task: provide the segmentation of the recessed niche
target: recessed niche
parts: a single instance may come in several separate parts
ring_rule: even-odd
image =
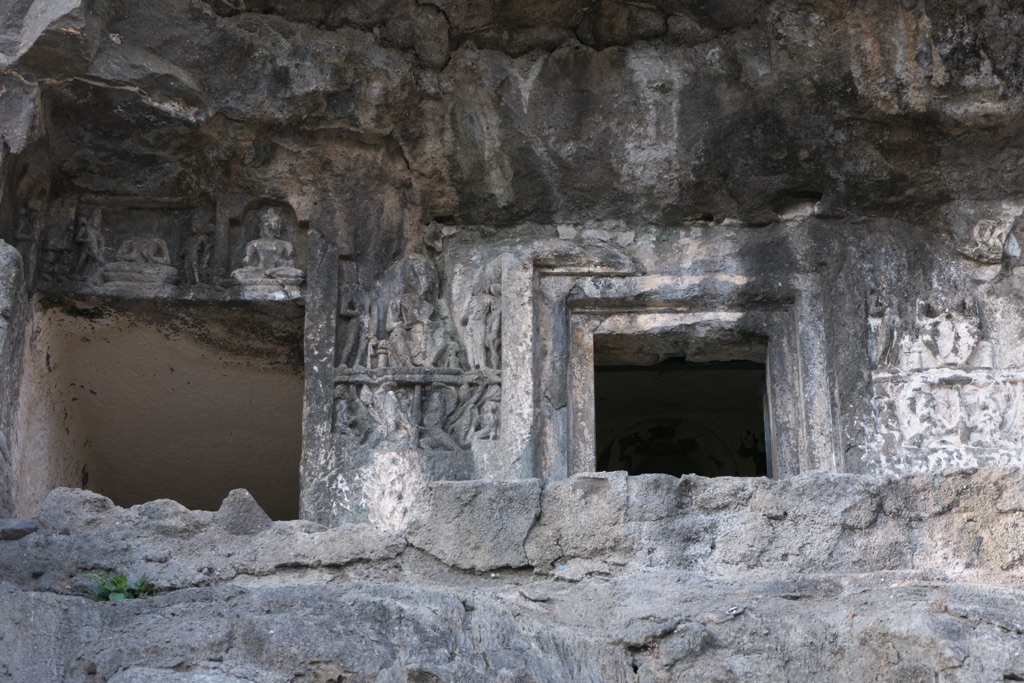
[[[689,362],[681,358],[671,358],[652,365],[616,365],[595,367],[594,380],[597,471],[625,470],[631,474],[664,473],[673,475],[694,474],[705,476],[771,476],[771,465],[766,446],[765,364],[749,361]]]
[[[302,308],[291,303],[268,304],[125,301],[73,298],[38,299],[24,381],[18,427],[20,509],[30,511],[56,486],[82,487],[103,494],[122,507],[167,497],[193,509],[216,510],[231,489],[245,487],[274,519],[294,519],[298,514],[302,402]]]

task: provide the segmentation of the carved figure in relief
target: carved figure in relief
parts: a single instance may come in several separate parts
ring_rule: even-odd
[[[347,386],[343,385],[338,389],[339,395],[335,398],[332,431],[340,436],[354,439],[359,443],[365,443],[375,431],[377,425],[366,405],[374,399],[368,388],[363,387],[363,394],[354,386]]]
[[[897,405],[903,434],[906,445],[919,448],[929,445],[939,431],[937,423],[938,419],[937,413],[938,407],[935,397],[931,392],[918,386],[911,387],[909,385]]]
[[[345,397],[337,397],[334,402],[334,406],[332,426],[332,432],[342,436],[355,436],[352,429],[351,418],[349,414],[349,409],[351,398]]]
[[[459,388],[457,394],[457,407],[448,419],[446,429],[453,437],[460,447],[466,449],[470,448],[471,436],[477,424],[479,412],[478,402],[486,390],[485,386],[474,387],[467,384]]]
[[[370,387],[364,385],[357,391],[354,386],[350,391],[352,398],[348,411],[352,418],[352,423],[355,427],[355,433],[359,436],[361,443],[375,445],[376,442],[371,443],[373,439],[379,432],[378,428],[379,422],[378,417],[372,409],[374,398],[374,394]]]
[[[447,338],[444,322],[435,319],[437,292],[437,275],[432,263],[424,257],[412,254],[399,262],[392,274],[395,280],[389,288],[400,292],[395,299],[387,302],[384,325],[389,344],[389,365],[397,367],[435,367],[444,354]]]
[[[193,222],[191,232],[185,247],[184,267],[186,283],[194,285],[206,283],[208,281],[213,245],[210,233],[198,222]]]
[[[451,369],[462,369],[461,349],[456,341],[450,339],[446,344],[444,354],[443,363],[443,367]]]
[[[1012,441],[1004,436],[1004,418],[1008,408],[1004,386],[968,386],[963,388],[965,420],[968,431],[968,444],[977,447],[989,447],[1012,446]]]
[[[921,341],[907,334],[900,341],[898,355],[898,365],[900,370],[907,371],[917,371],[925,369],[925,357],[929,352]]]
[[[500,406],[496,396],[484,401],[480,408],[479,414],[476,419],[476,423],[473,433],[472,439],[475,441],[487,441],[498,438],[499,412]]]
[[[391,385],[383,385],[373,393],[373,410],[378,424],[376,432],[372,438],[373,444],[399,449],[407,448],[413,442],[413,421],[411,417],[411,397],[408,390],[398,389]]]
[[[900,323],[898,314],[890,304],[889,299],[883,292],[873,290],[868,293],[867,310],[868,314],[869,336],[869,357],[874,368],[887,369],[894,368],[899,362],[900,350],[899,335]]]
[[[232,277],[244,286],[277,285],[296,287],[301,284],[306,274],[296,266],[294,246],[288,241],[281,239],[283,224],[282,208],[273,206],[263,208],[260,218],[260,237],[247,243],[242,267],[232,271]]]
[[[421,255],[411,253],[389,268],[375,290],[372,299],[362,306],[366,312],[362,319],[356,345],[360,354],[365,350],[367,367],[419,367],[437,367],[445,355],[447,343],[451,339],[443,313],[443,308],[438,306],[438,278],[433,262]]]
[[[472,291],[464,313],[460,319],[466,350],[467,361],[470,369],[501,369],[501,304],[500,259],[495,259],[482,268],[479,278]]]
[[[101,231],[102,209],[94,208],[87,219],[81,222],[75,234],[75,241],[79,246],[79,255],[73,270],[72,278],[85,281],[92,280],[98,273],[105,263],[105,242]]]
[[[453,412],[452,401],[446,394],[455,392],[450,389],[436,389],[429,394],[424,403],[421,425],[422,429],[418,447],[430,450],[458,450],[459,446],[455,439],[445,430],[449,415]]]
[[[1002,259],[1007,238],[1013,225],[1013,220],[1001,220],[986,218],[975,223],[971,231],[971,243],[958,246],[958,251],[969,258],[984,264],[998,264]]]
[[[990,367],[992,363],[992,343],[981,340],[981,322],[976,303],[972,297],[959,300],[954,306],[945,306],[926,301],[918,303],[914,334],[903,334],[898,344],[897,365],[902,371],[917,371],[940,367]],[[883,325],[877,316],[869,319],[873,333],[877,331],[873,348],[881,354],[885,338],[882,332]],[[883,355],[877,368],[885,367],[881,363],[887,356]]]
[[[981,325],[974,300],[966,297],[955,306],[947,308],[939,307],[930,302],[918,303],[917,330],[918,338],[930,354],[930,358],[925,360],[929,366],[950,365],[960,366],[965,365],[975,349],[980,339]]]
[[[39,211],[34,200],[22,206],[20,213],[20,219],[16,223],[14,232],[12,236],[13,240],[18,241],[31,241],[35,238],[35,234],[38,223],[38,219]]]
[[[161,284],[173,284],[177,282],[179,272],[171,265],[171,258],[166,244],[163,239],[144,237],[133,237],[125,240],[118,249],[112,262],[105,265],[102,271],[102,279],[106,282],[123,282]]]
[[[491,305],[486,320],[486,351],[488,367],[495,369],[501,369],[501,324],[502,320],[501,305],[501,282],[494,282],[489,290],[494,300]]]
[[[398,301],[391,302],[387,309],[386,328],[388,335],[389,365],[402,367],[415,366],[433,366],[437,359],[435,354],[429,354],[427,334],[427,327],[435,310],[433,304],[420,300],[413,294],[406,294]]]
[[[486,355],[487,327],[486,322],[495,304],[493,296],[486,293],[473,294],[466,312],[460,322],[465,328],[464,336],[466,344],[467,363],[471,369],[487,368]]]
[[[361,357],[360,341],[364,335],[364,326],[363,317],[368,308],[366,293],[355,284],[342,284],[339,289],[339,332],[337,344],[338,350],[338,366],[355,367],[360,363]]]
[[[122,243],[115,255],[115,261],[139,263],[150,263],[158,265],[171,265],[171,259],[165,240],[154,238],[129,238]]]
[[[971,446],[985,448],[1019,449],[1021,445],[1021,427],[1020,423],[1022,406],[1021,387],[1018,382],[995,382],[963,386],[964,417],[969,434],[968,442]]]

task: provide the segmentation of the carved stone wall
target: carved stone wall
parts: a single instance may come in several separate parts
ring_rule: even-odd
[[[326,364],[312,367],[308,384],[322,388],[315,395],[329,397],[330,405],[315,414],[328,424],[315,425],[307,412],[307,448],[305,490],[305,514],[330,523],[367,519],[386,528],[401,528],[430,480],[484,478],[483,454],[493,450],[501,439],[502,369],[502,259],[497,257],[452,287],[444,286],[434,258],[413,252],[396,261],[369,287],[360,284],[358,264],[338,257],[335,248],[326,248],[324,258],[337,265],[326,278],[311,281],[321,294],[307,317],[307,330],[321,338]]]
[[[995,340],[987,338],[978,301],[972,297],[953,300],[918,300],[912,327],[905,330],[891,303],[885,303],[882,293],[869,293],[869,357],[874,369],[871,376],[873,392],[875,431],[883,468],[898,472],[932,471],[946,467],[974,467],[1002,464],[1020,464],[1024,436],[1024,417],[1021,413],[1023,371],[1018,367],[1008,367],[1004,356],[997,353]]]
[[[544,0],[0,0],[0,680],[106,683],[391,682],[944,681],[1023,681],[1024,514],[1024,4],[1019,0]],[[741,425],[765,421],[765,458],[739,477],[598,472],[595,365],[644,365],[676,359],[764,364]],[[158,595],[113,606],[87,601],[90,571],[149,575]],[[686,435],[631,412],[632,437],[684,450]]]
[[[0,9],[0,237],[18,250],[23,268],[16,298],[37,295],[246,304],[261,312],[304,312],[303,516],[330,524],[358,520],[400,529],[433,481],[469,479],[560,479],[595,469],[592,367],[606,357],[645,363],[669,357],[764,362],[774,476],[821,470],[871,474],[1021,462],[1020,383],[1024,370],[1023,177],[1016,150],[1023,146],[1024,77],[1013,31],[1021,12],[1010,3],[865,3],[649,3],[459,4],[187,0],[120,2],[72,0],[58,3],[8,3]],[[12,421],[23,341],[11,342],[3,359],[9,396],[0,416],[14,458],[27,457]],[[11,313],[8,338],[31,339],[31,321]]]

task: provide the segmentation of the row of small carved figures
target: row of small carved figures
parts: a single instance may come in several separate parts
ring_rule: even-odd
[[[90,283],[111,264],[122,263],[146,264],[152,267],[167,267],[169,275],[176,280],[178,268],[174,266],[166,243],[162,239],[134,237],[126,239],[119,248],[111,261],[105,257],[102,242],[96,243],[89,241],[77,248],[72,247],[43,249],[39,265],[40,280],[46,283],[62,284],[72,282]],[[212,246],[208,236],[203,235],[201,240],[188,242],[179,260],[180,268],[184,270],[186,284],[211,284],[229,288],[238,284],[235,280],[223,276],[217,277],[210,273],[210,262]]]
[[[473,442],[494,440],[499,437],[500,419],[500,384],[463,381],[458,382],[414,381],[404,382],[393,380],[365,383],[342,383],[335,386],[332,432],[348,441],[367,447],[409,448],[414,447],[430,450],[468,450]]]
[[[934,383],[907,381],[876,382],[874,398],[880,427],[883,431],[894,431],[900,433],[904,445],[918,448],[960,446],[991,448],[1019,447],[1024,439],[1024,391],[1019,378],[996,381],[960,375],[945,377]]]
[[[179,271],[174,265],[166,242],[161,238],[139,236],[126,238],[119,247],[112,262],[107,261],[104,236],[99,227],[98,211],[75,232],[75,246],[59,249],[44,249],[40,266],[40,279],[46,282],[80,282],[90,284],[100,281],[150,282],[156,284],[177,284]],[[281,217],[272,210],[260,226],[260,237],[246,243],[241,267],[231,272],[232,282],[222,278],[216,283],[222,286],[276,284],[293,287],[300,285],[306,274],[297,267],[295,245],[281,238]],[[210,235],[198,232],[187,241],[180,263],[185,271],[185,279],[188,284],[203,284],[210,279],[210,263],[213,246]]]
[[[472,384],[496,384],[501,382],[501,370],[485,369],[467,371],[459,368],[402,366],[369,368],[340,366],[335,369],[334,380],[336,384],[368,384],[372,385],[389,384],[420,384],[424,385],[437,384],[451,385]]]

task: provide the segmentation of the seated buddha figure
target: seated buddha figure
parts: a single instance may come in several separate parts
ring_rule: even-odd
[[[265,207],[260,217],[260,237],[246,244],[242,267],[232,271],[232,278],[242,285],[243,291],[256,296],[261,292],[272,294],[276,291],[286,293],[291,298],[298,297],[298,288],[302,283],[306,274],[296,266],[294,245],[281,238],[283,221],[282,210],[278,207]]]
[[[103,281],[109,283],[132,283],[162,285],[172,285],[178,282],[178,272],[172,263],[166,242],[162,239],[149,237],[130,237],[121,244],[115,255],[114,260],[104,266],[101,274]]]

